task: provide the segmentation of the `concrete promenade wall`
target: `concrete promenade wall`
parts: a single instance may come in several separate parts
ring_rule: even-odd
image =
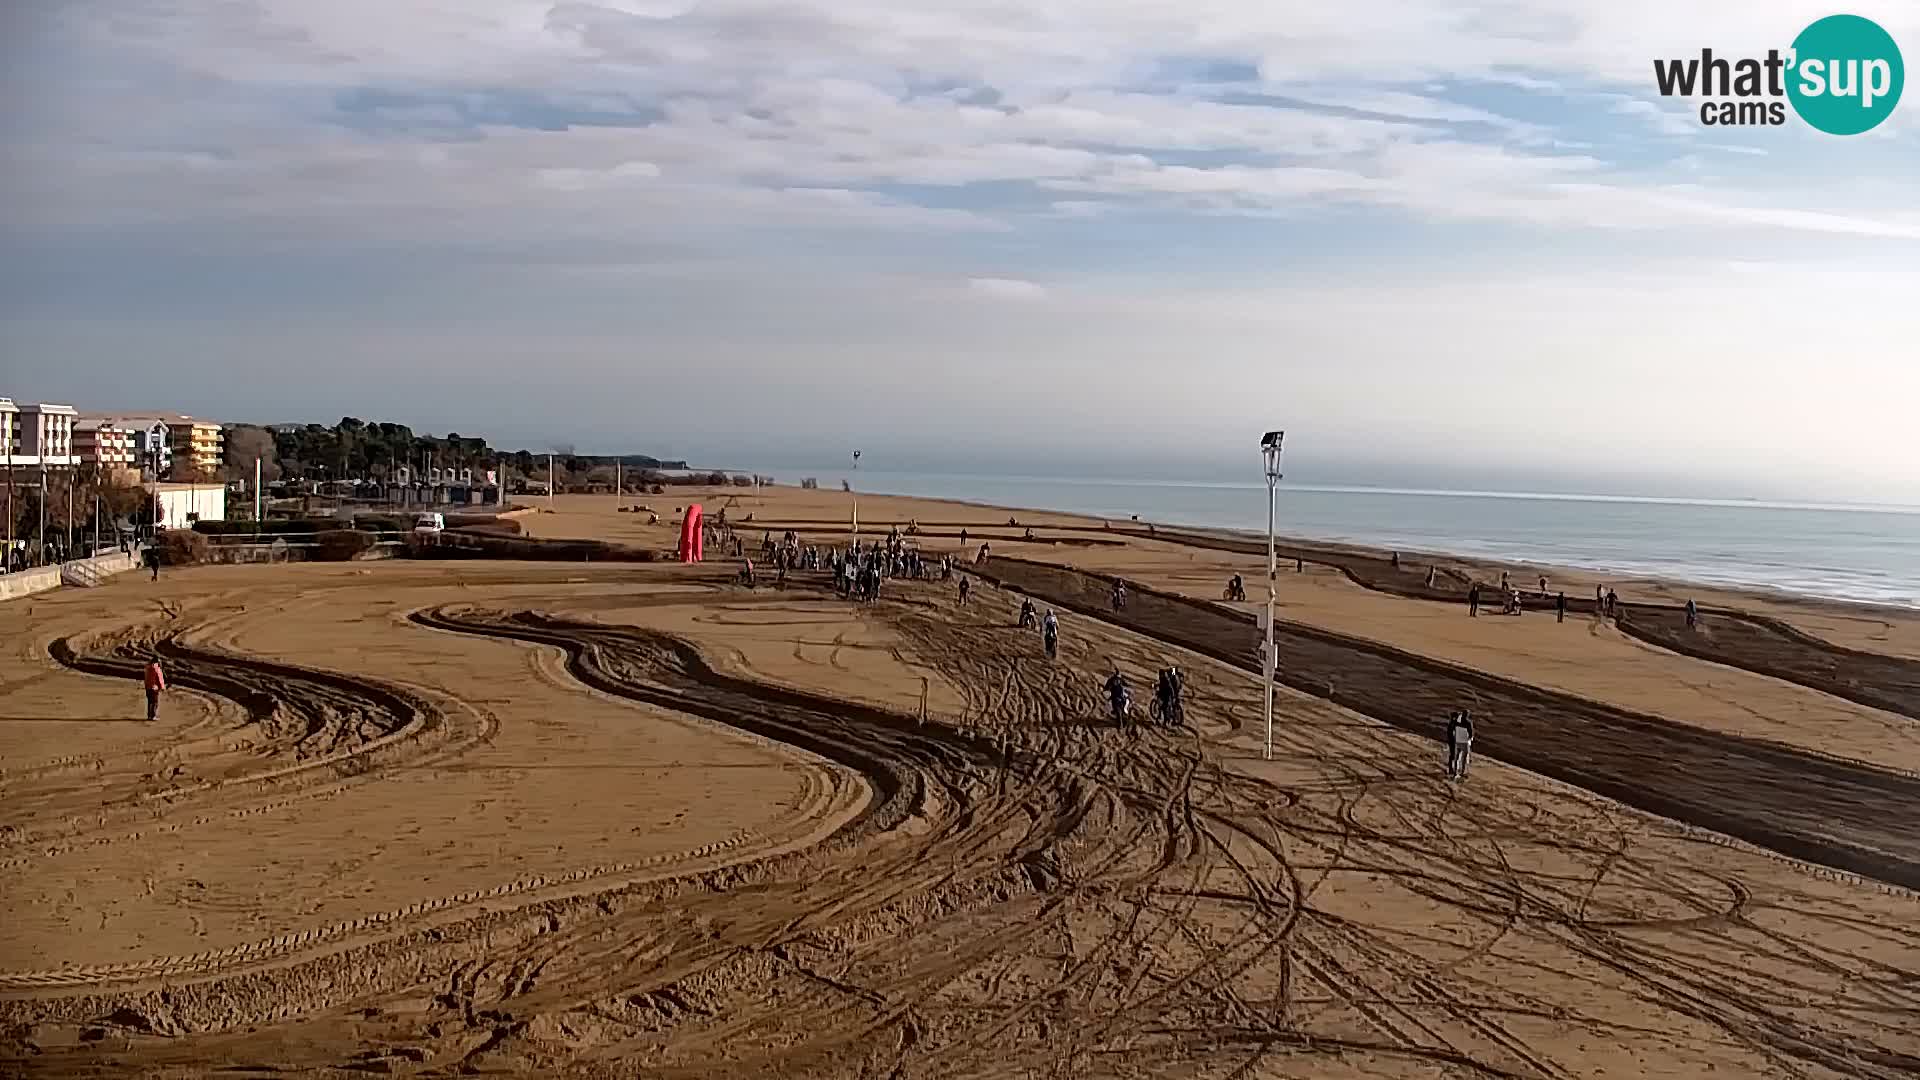
[[[66,564],[36,568],[0,576],[0,602],[56,588],[64,582],[77,585],[96,584],[109,576],[136,568],[141,564],[138,553],[111,552],[88,559],[70,561]]]

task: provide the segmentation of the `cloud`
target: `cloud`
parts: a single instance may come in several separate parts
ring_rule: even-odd
[[[1412,221],[1500,221],[1528,227],[1661,227],[1832,232],[1840,219],[1855,236],[1904,237],[1904,229],[1871,226],[1901,203],[1839,205],[1820,179],[1752,169],[1685,203],[1661,195],[1688,167],[1624,136],[1595,137],[1607,116],[1646,120],[1653,135],[1699,135],[1690,117],[1648,100],[1652,56],[1776,44],[1809,14],[1799,2],[1727,8],[1588,0],[1401,0],[1335,9],[1217,0],[1059,3],[705,0],[423,0],[396,8],[366,0],[180,0],[140,5],[78,0],[11,15],[13,67],[0,117],[12,160],[0,182],[0,216],[17,227],[163,223],[299,230],[379,248],[410,227],[423,243],[485,231],[565,234],[580,220],[617,221],[602,238],[685,227],[1019,231],[1033,218],[1110,218],[1116,210],[1259,215],[1364,208]],[[1883,22],[1920,39],[1920,14],[1895,10]]]
[[[975,293],[1000,299],[1023,301],[1043,300],[1047,295],[1046,288],[1032,281],[1008,278],[976,277],[968,280],[968,288]]]

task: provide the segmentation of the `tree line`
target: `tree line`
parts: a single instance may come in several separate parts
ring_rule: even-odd
[[[226,465],[229,479],[251,478],[255,459],[262,461],[263,479],[269,482],[283,478],[314,481],[352,479],[387,480],[399,467],[410,467],[416,479],[429,467],[481,470],[504,467],[509,473],[544,480],[548,454],[525,450],[503,451],[491,447],[483,437],[465,437],[454,431],[442,436],[416,434],[408,425],[344,417],[334,426],[311,424],[271,429],[255,425],[234,425],[226,431]],[[580,455],[568,450],[554,451],[555,469],[570,479],[604,466],[610,475],[616,461],[631,469],[684,470],[685,461],[667,461],[643,455]]]

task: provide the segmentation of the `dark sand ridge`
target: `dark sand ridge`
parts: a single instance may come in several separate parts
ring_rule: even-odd
[[[1683,605],[1621,600],[1617,608],[1619,629],[1627,635],[1692,657],[1791,682],[1857,703],[1920,720],[1920,661],[1841,646],[1801,631],[1782,619],[1723,607],[1703,607],[1700,631],[1686,629]],[[1287,563],[1299,560],[1337,570],[1359,586],[1391,595],[1423,601],[1467,604],[1471,587],[1481,585],[1483,607],[1499,604],[1494,584],[1457,567],[1436,565],[1435,585],[1425,584],[1426,565],[1407,559],[1396,569],[1389,558],[1374,553],[1289,543],[1277,546],[1278,557]],[[1053,533],[1095,532],[1245,555],[1266,555],[1265,542],[1168,529],[1104,528],[1096,526],[1036,525],[1035,542],[1048,543]],[[988,543],[1022,540],[1025,529],[969,527],[968,540]],[[1522,601],[1530,611],[1552,610],[1556,598],[1522,589]],[[753,522],[748,529],[812,529],[832,522]],[[1568,595],[1568,612],[1592,615],[1597,605],[1591,595]],[[1521,577],[1515,586],[1531,584]],[[942,523],[920,529],[947,527]]]
[[[1920,841],[1908,824],[1920,818],[1920,777],[1813,754],[1787,746],[1711,732],[1463,668],[1363,639],[1276,619],[1275,639],[1280,649],[1279,679],[1287,685],[1438,740],[1443,718],[1456,708],[1472,708],[1479,720],[1475,743],[1489,755],[1644,809],[1735,836],[1795,857],[1920,890]],[[971,572],[1006,587],[1258,673],[1258,625],[1242,613],[1137,585],[1125,610],[1109,607],[1112,578],[1020,559],[997,558]]]

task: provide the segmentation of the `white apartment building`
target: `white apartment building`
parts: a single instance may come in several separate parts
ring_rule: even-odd
[[[0,463],[16,467],[70,467],[76,463],[74,440],[77,412],[72,406],[47,403],[21,405],[8,398],[0,398]]]

